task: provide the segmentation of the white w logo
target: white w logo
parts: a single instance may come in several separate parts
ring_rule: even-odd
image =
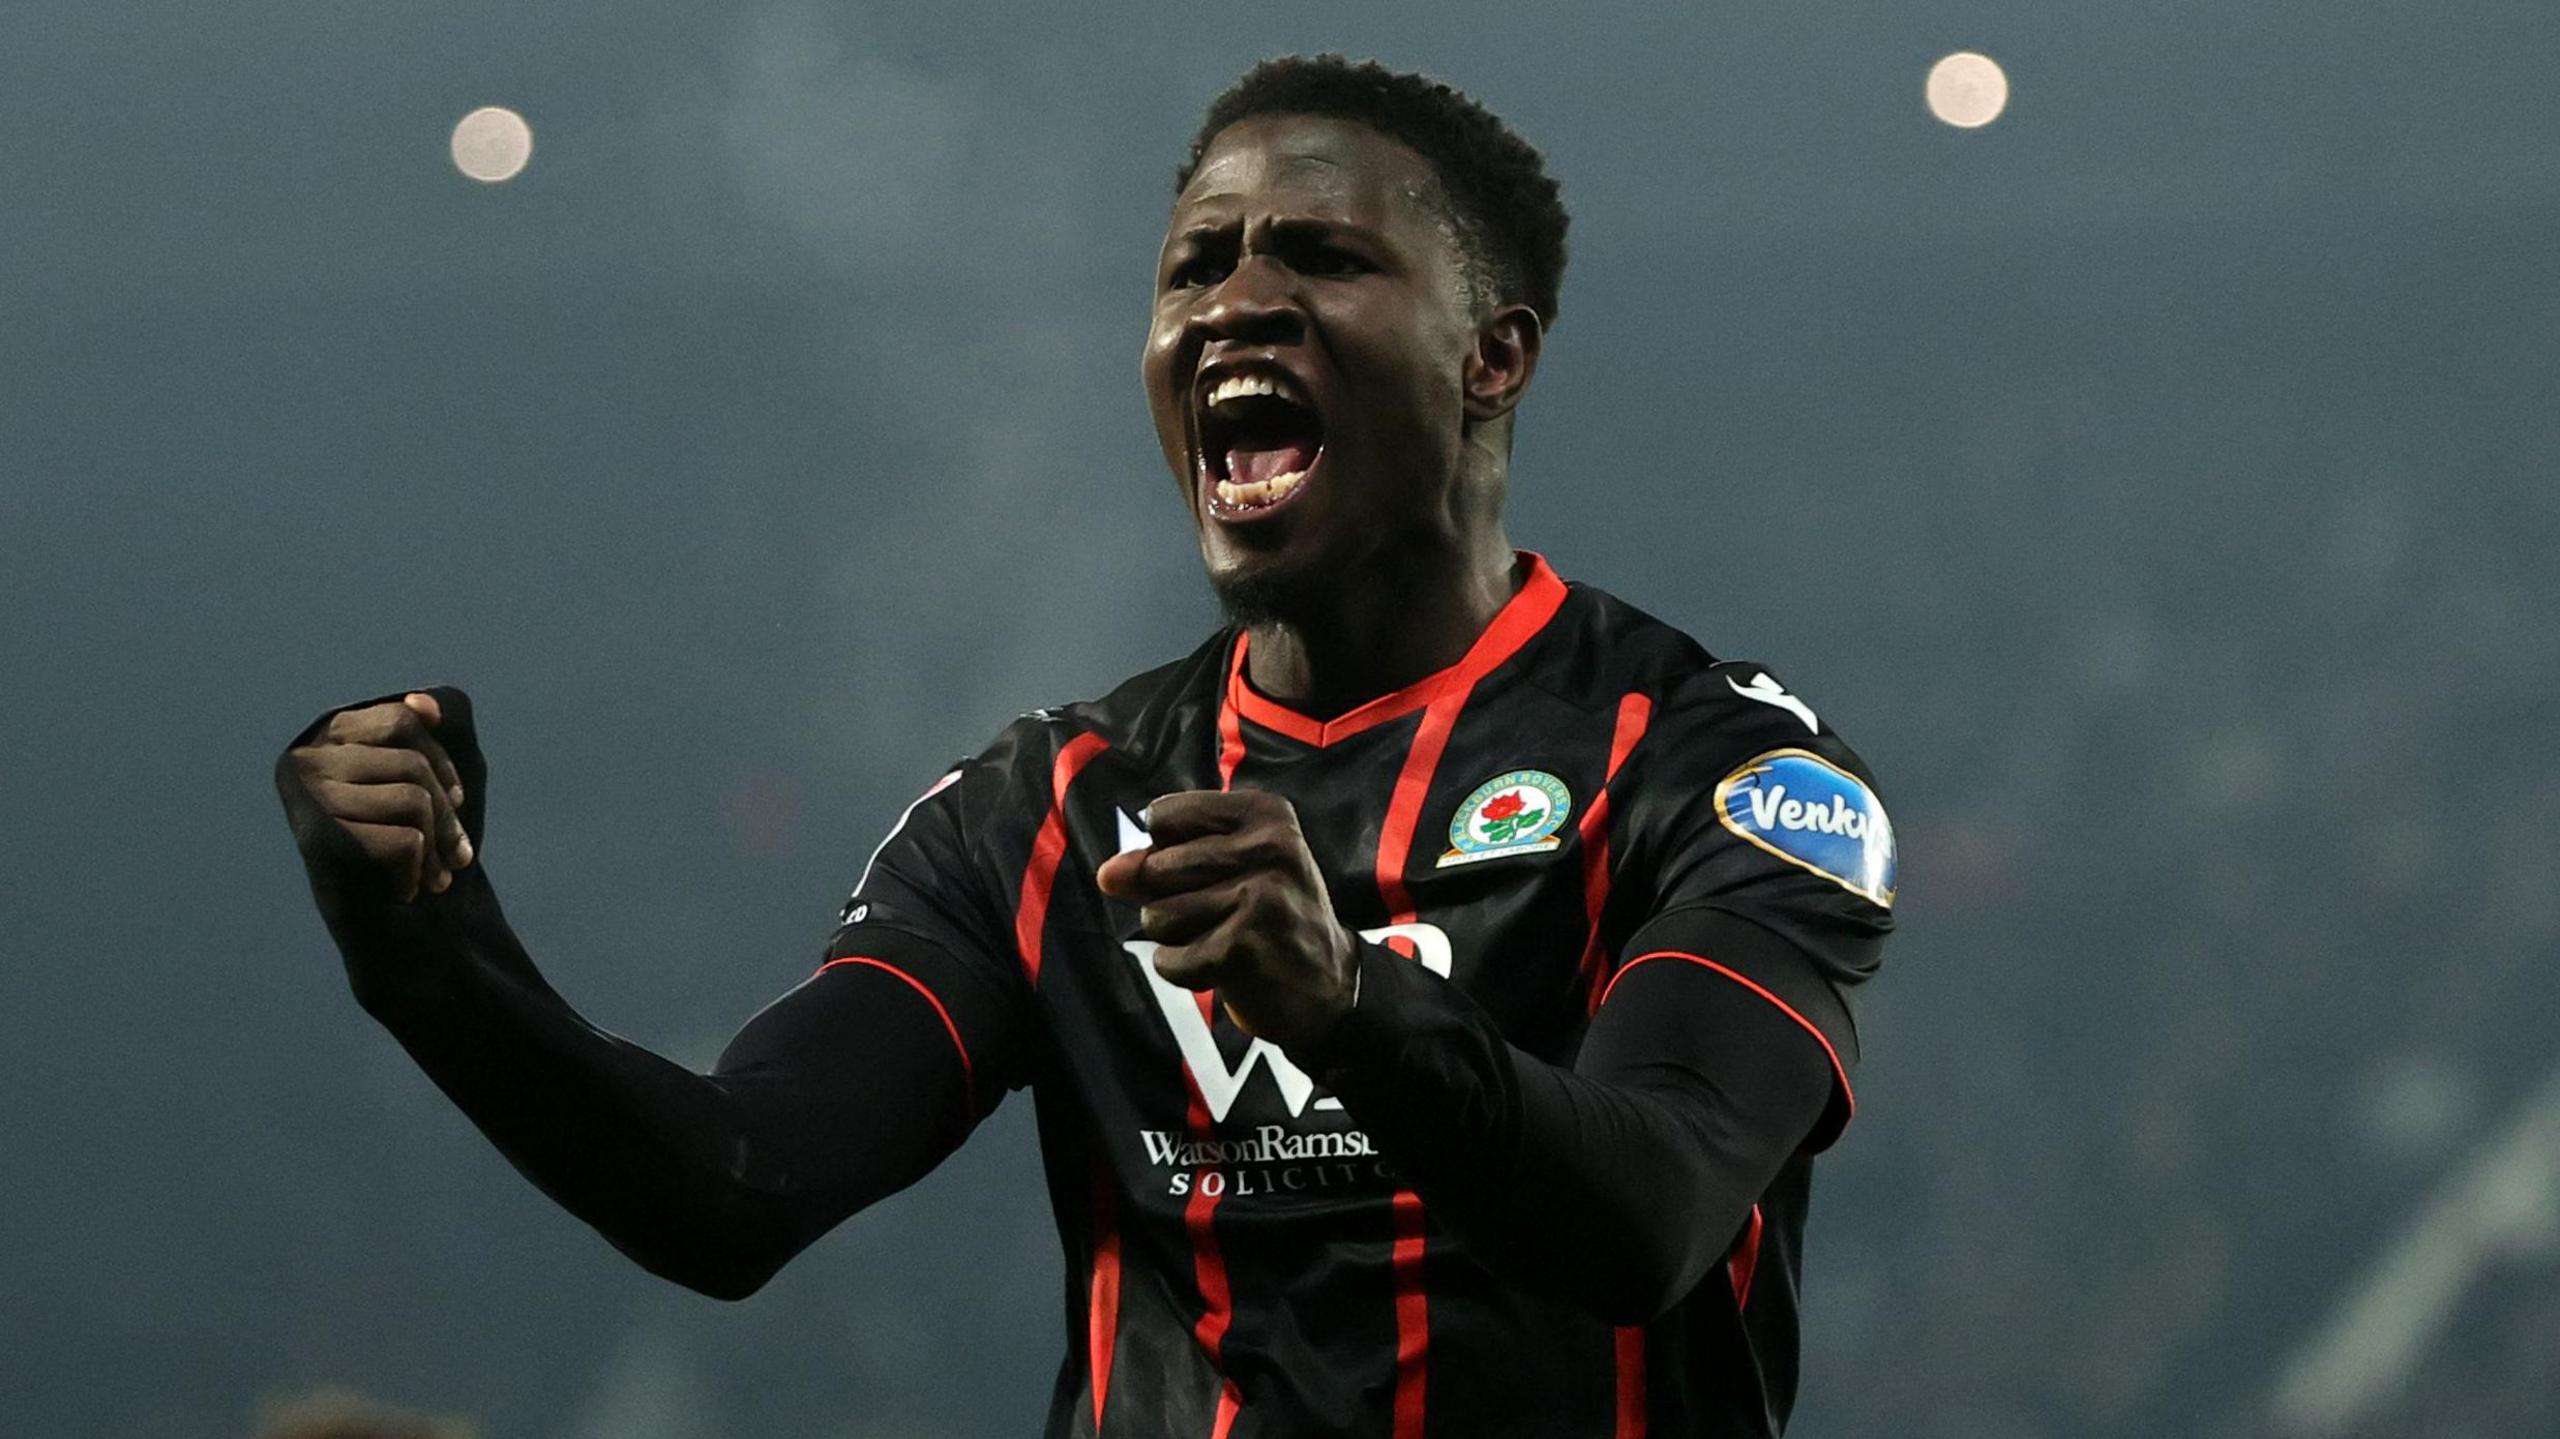
[[[1123,943],[1146,979],[1215,1121],[1224,1121],[1257,1065],[1267,1064],[1292,1118],[1303,1114],[1316,1087],[1313,1080],[1290,1061],[1280,1049],[1259,1038],[1252,1039],[1236,1066],[1229,1068],[1213,1036],[1197,994],[1166,981],[1155,969],[1156,941],[1132,940]],[[1382,944],[1401,939],[1412,945],[1419,963],[1445,979],[1452,973],[1452,948],[1444,931],[1431,924],[1417,922],[1361,931],[1361,938]],[[1313,1102],[1316,1109],[1340,1110],[1340,1100],[1330,1096]]]

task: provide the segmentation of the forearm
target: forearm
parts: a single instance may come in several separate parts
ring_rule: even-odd
[[[835,1222],[920,1177],[968,1129],[967,1096],[948,1044],[932,1017],[911,1012],[894,982],[869,988],[858,1005],[825,990],[864,987],[846,975],[758,1018],[710,1075],[697,1074],[591,1025],[545,983],[503,927],[455,925],[445,944],[348,949],[348,971],[366,1005],[438,1085],[531,1181],[653,1273],[719,1297],[742,1297]],[[782,1031],[826,1025],[849,1052],[842,1063],[819,1064]],[[486,885],[476,871],[428,909]]]
[[[939,1020],[897,980],[842,974],[798,989],[751,1022],[710,1075],[696,1074],[590,1025],[550,987],[510,930],[482,865],[457,871],[450,889],[406,900],[281,765],[278,779],[317,898],[358,1000],[530,1180],[652,1271],[710,1294],[743,1296],[835,1221],[922,1175],[969,1128],[969,1088]],[[480,817],[473,805],[463,815],[476,844]]]
[[[1665,972],[1615,1015],[1605,1010],[1574,1069],[1545,1062],[1505,1042],[1494,1020],[1459,989],[1381,948],[1364,953],[1360,1004],[1311,1060],[1390,1163],[1444,1223],[1505,1276],[1620,1323],[1644,1322],[1673,1305],[1710,1272],[1773,1177],[1813,1126],[1829,1094],[1830,1072],[1819,1048],[1775,1009],[1719,978]]]

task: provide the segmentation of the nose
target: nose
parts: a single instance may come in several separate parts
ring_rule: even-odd
[[[1304,338],[1305,320],[1291,287],[1288,269],[1266,256],[1249,256],[1238,263],[1194,313],[1194,323],[1208,338],[1242,344],[1293,344]]]

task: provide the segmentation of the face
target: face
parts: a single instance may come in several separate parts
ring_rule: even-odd
[[[1271,607],[1270,601],[1420,545],[1455,545],[1470,517],[1461,462],[1469,421],[1506,413],[1526,375],[1503,371],[1505,324],[1517,326],[1528,313],[1512,306],[1489,331],[1474,313],[1461,256],[1435,202],[1437,179],[1422,156],[1363,125],[1309,116],[1259,116],[1219,133],[1174,208],[1157,270],[1154,313],[1141,365],[1158,439],[1193,516],[1211,582],[1239,614]]]

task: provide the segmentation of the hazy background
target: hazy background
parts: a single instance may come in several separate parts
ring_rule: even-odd
[[[473,690],[493,766],[491,869],[551,977],[597,1020],[694,1062],[809,966],[864,855],[912,791],[1028,706],[1086,696],[1190,646],[1214,620],[1144,416],[1135,365],[1172,168],[1205,101],[1260,54],[1334,47],[1453,79],[1546,148],[1576,219],[1562,316],[1521,432],[1514,538],[1732,654],[1768,660],[1874,763],[1906,846],[1901,930],[1869,1002],[1861,1119],[1817,1176],[1800,1434],[1872,1439],[2553,1433],[2560,1423],[2560,1101],[2543,1095],[2560,1003],[2560,498],[2560,15],[2547,0],[2351,4],[1325,5],[349,4],[0,0],[0,1055],[0,1432],[182,1439],[244,1435],[260,1398],[333,1382],[478,1419],[491,1439],[1031,1434],[1062,1345],[1056,1256],[1019,1096],[941,1173],[822,1243],[756,1300],[726,1307],[648,1279],[521,1182],[347,999],[268,785],[274,750],[323,706],[430,679]],[[2016,85],[2007,115],[1971,134],[1929,118],[1921,78],[1949,50],[1990,52]],[[446,136],[477,105],[514,106],[536,131],[531,168],[498,187],[456,173]]]

